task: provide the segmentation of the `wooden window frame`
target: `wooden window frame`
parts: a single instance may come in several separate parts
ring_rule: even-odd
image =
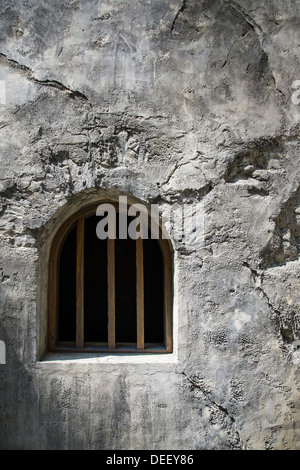
[[[164,345],[145,344],[144,339],[144,284],[143,261],[143,240],[139,238],[136,241],[136,268],[137,338],[137,344],[126,343],[120,344],[116,343],[115,308],[115,240],[107,238],[107,278],[108,284],[107,288],[108,296],[108,343],[84,343],[84,221],[89,217],[96,214],[96,210],[100,203],[108,203],[113,205],[117,212],[118,208],[117,203],[108,200],[91,205],[78,211],[66,220],[58,231],[54,239],[50,255],[49,274],[48,333],[48,350],[54,352],[75,352],[136,353],[171,353],[173,349],[172,328],[173,278],[173,255],[170,240],[157,238],[161,251],[163,262],[164,327]],[[59,271],[61,250],[68,235],[74,227],[77,227],[76,258],[76,347],[73,343],[63,342],[58,343],[58,321]],[[148,222],[150,230],[151,224],[150,218]]]

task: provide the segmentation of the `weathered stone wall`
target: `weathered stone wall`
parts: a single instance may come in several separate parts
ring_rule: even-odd
[[[299,79],[299,0],[255,0],[125,0],[49,0],[0,0],[0,83],[6,90],[0,106],[0,216],[0,339],[6,343],[6,365],[0,364],[0,448],[8,449],[300,449],[300,363],[294,343],[300,338],[300,268],[299,251],[300,227],[299,106],[295,81]],[[201,246],[174,242],[174,354],[161,356],[44,357],[47,331],[47,295],[49,250],[56,230],[68,214],[90,201],[100,200],[105,195],[125,194],[148,204],[202,204],[204,228]]]

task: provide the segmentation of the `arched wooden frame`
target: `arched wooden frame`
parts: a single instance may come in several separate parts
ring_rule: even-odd
[[[62,352],[66,351],[99,352],[124,352],[124,348],[118,348],[115,337],[115,240],[107,238],[107,276],[108,284],[107,288],[108,300],[108,344],[98,344],[85,348],[84,341],[84,225],[85,219],[96,214],[96,210],[100,203],[82,209],[71,216],[59,229],[54,239],[50,255],[49,278],[49,301],[48,308],[49,312],[48,333],[48,350]],[[146,349],[144,341],[144,294],[143,251],[143,240],[139,238],[136,241],[136,278],[137,330],[137,341],[136,348],[126,348],[126,352],[171,353],[173,348],[172,333],[173,276],[173,256],[170,241],[159,237],[157,241],[160,247],[163,261],[164,323],[164,347]],[[58,343],[58,311],[59,277],[60,254],[65,241],[68,235],[75,226],[77,227],[76,260],[76,347],[72,347]],[[101,201],[101,204],[106,203],[112,204],[118,212],[118,204],[111,201]],[[153,229],[149,217],[148,226]]]

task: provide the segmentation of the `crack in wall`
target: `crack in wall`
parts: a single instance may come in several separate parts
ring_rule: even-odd
[[[4,62],[11,67],[18,70],[26,74],[27,79],[42,86],[52,87],[64,92],[68,92],[72,98],[77,97],[88,101],[87,96],[83,93],[77,90],[73,90],[68,87],[60,82],[56,80],[50,80],[48,79],[44,80],[40,80],[35,77],[32,70],[29,67],[22,64],[13,59],[9,58],[4,54],[0,52],[0,58],[2,58],[2,62]]]
[[[193,386],[194,387],[200,390],[201,392],[204,396],[212,405],[216,407],[223,413],[231,420],[231,422],[235,423],[235,419],[230,415],[229,416],[228,410],[218,403],[212,400],[209,396],[208,392],[202,389],[201,385],[196,382],[184,372],[182,372],[182,373]]]
[[[262,50],[265,54],[267,59],[268,69],[274,82],[275,89],[282,95],[285,96],[285,95],[280,88],[278,88],[277,82],[273,72],[270,67],[269,55],[264,46],[264,43],[268,36],[267,35],[262,28],[254,19],[239,3],[232,0],[224,0],[225,4],[227,4],[243,18],[256,34],[260,44]]]
[[[183,13],[186,8],[186,0],[183,0],[182,3],[181,7],[179,9],[176,14],[171,26],[171,33],[173,32],[177,21],[180,14]]]
[[[246,262],[244,260],[243,265],[246,267],[251,271],[253,279],[255,282],[255,287],[258,291],[262,293],[263,297],[266,299],[268,306],[276,315],[280,316],[281,312],[274,307],[265,291],[264,290],[262,286],[263,282],[263,272],[260,272],[253,268]],[[257,280],[259,280],[259,284],[257,284]]]
[[[236,428],[236,424],[234,417],[230,415],[227,409],[220,404],[211,399],[208,392],[201,387],[201,384],[198,383],[189,376],[183,371],[182,370],[182,375],[184,375],[191,385],[199,390],[203,395],[205,400],[206,400],[216,409],[221,412],[224,416],[230,420],[231,424],[234,428],[234,432],[236,433],[237,439],[237,444],[239,448],[243,448],[243,443],[241,439],[240,435],[237,429]]]
[[[278,334],[283,342],[284,349],[287,353],[288,357],[291,357],[291,352],[290,348],[297,336],[297,330],[295,331],[295,323],[296,321],[295,314],[291,314],[289,320],[289,315],[287,315],[285,311],[281,311],[276,308],[271,301],[268,295],[265,291],[263,287],[264,277],[264,272],[262,271],[260,272],[252,267],[246,262],[243,262],[243,265],[251,271],[253,279],[255,283],[255,289],[258,290],[266,301],[269,309],[273,312],[273,317],[276,323]]]
[[[246,34],[242,34],[240,38],[239,36],[231,45],[228,52],[226,56],[226,58],[221,67],[222,69],[227,65],[229,58],[230,55],[235,45],[239,42],[241,37],[243,38],[246,38],[248,36],[249,32],[249,30]]]
[[[233,0],[225,0],[225,4],[226,3],[233,9],[243,17],[245,21],[249,24],[251,28],[255,30],[256,32],[257,33],[261,35],[266,35],[265,34],[263,30],[260,25],[259,26],[256,22],[246,10],[238,3]]]
[[[177,170],[178,169],[190,163],[190,161],[182,162],[177,161],[174,166],[174,168],[173,168],[168,176],[165,181],[160,184],[160,186],[168,185],[171,179],[174,175]]]
[[[261,264],[262,269],[266,269],[278,266],[283,266],[292,261],[298,260],[300,253],[300,185],[283,205],[280,212],[272,221],[275,225],[273,236],[269,243],[264,249],[262,253],[263,258]]]

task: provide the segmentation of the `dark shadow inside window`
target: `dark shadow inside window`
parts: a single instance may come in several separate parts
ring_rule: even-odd
[[[144,312],[145,334],[145,343],[164,343],[164,306],[163,283],[163,261],[160,247],[157,240],[148,239],[143,241],[144,265]]]
[[[119,239],[115,240],[115,275],[116,281],[115,285],[116,305],[116,343],[136,343],[137,339],[137,326],[136,289],[136,241],[129,238],[123,240]],[[119,232],[119,219],[117,216],[117,237]],[[128,225],[132,220],[132,218],[128,217]]]
[[[96,228],[100,219],[96,216],[92,216],[85,219],[84,238],[84,341],[88,343],[107,343],[108,337],[108,311],[107,240],[101,240],[97,237]],[[116,343],[131,343],[136,344],[137,340],[136,247],[136,241],[128,238],[124,240],[115,239],[115,309]],[[147,239],[143,241],[144,277],[144,311],[145,343],[164,344],[164,269],[161,249],[158,241],[151,239],[150,230]],[[58,335],[58,342],[76,342],[76,249],[77,229],[76,225],[67,236],[61,250],[59,264],[59,289],[58,302],[59,306]],[[118,237],[119,229],[118,212],[116,232]],[[128,217],[128,225],[134,218]]]
[[[77,230],[75,226],[68,235],[63,245],[60,256],[59,281],[59,295],[58,300],[59,308],[58,337],[59,341],[71,341],[75,342],[76,338],[76,250]]]
[[[96,234],[96,226],[100,219],[94,215],[85,220],[84,267],[84,338],[86,342],[107,342],[108,333],[107,328],[107,311],[108,307],[107,296],[107,240],[100,240]]]

